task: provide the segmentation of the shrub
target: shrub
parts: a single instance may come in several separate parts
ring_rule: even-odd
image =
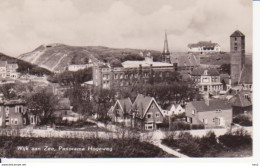
[[[202,124],[192,124],[191,127],[191,129],[204,129],[206,127]]]
[[[236,123],[242,126],[252,126],[252,122],[251,118],[247,115],[243,114],[241,114],[237,115],[235,118],[234,116],[233,123]]]
[[[236,131],[232,133],[228,133],[224,135],[219,136],[219,139],[220,143],[221,143],[227,147],[232,148],[238,148],[245,145],[252,145],[252,139],[251,137],[245,130],[241,129],[240,130],[236,130]]]
[[[173,130],[190,130],[191,129],[191,125],[187,123],[179,121],[175,122],[174,121],[171,125],[170,129]]]

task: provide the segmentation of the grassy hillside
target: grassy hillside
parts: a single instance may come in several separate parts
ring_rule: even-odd
[[[18,72],[25,74],[26,73],[37,75],[42,75],[44,74],[49,75],[52,73],[49,70],[39,67],[36,65],[34,65],[28,62],[26,62],[22,60],[12,57],[6,55],[2,53],[0,53],[0,61],[7,61],[9,63],[17,63],[18,65]]]
[[[154,60],[160,60],[160,52],[151,50],[131,49],[127,49],[112,48],[100,46],[85,46],[87,47],[70,46],[62,44],[50,44],[46,45],[42,45],[37,48],[31,52],[25,54],[19,55],[19,59],[38,65],[51,71],[64,71],[66,67],[70,64],[83,64],[87,63],[89,59],[96,60],[104,61],[105,62],[109,62],[117,60],[121,61],[130,60],[141,60],[144,58],[140,54],[141,51],[150,52],[154,56]]]

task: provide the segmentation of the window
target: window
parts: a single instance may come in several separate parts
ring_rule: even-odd
[[[237,38],[235,36],[235,41],[237,41]]]
[[[244,98],[247,99],[249,99],[249,95],[248,94],[244,94]]]
[[[151,118],[153,116],[151,114],[147,114],[147,118]]]
[[[156,113],[156,117],[159,117],[159,113]]]
[[[114,77],[114,79],[118,79],[118,74],[115,74]]]
[[[237,47],[234,47],[234,50],[237,51]]]
[[[18,124],[18,120],[16,118],[14,121],[15,126],[16,125]]]
[[[208,75],[208,70],[205,70],[204,73],[204,75]]]
[[[208,120],[207,119],[203,119],[203,123],[206,124],[208,123]]]
[[[146,124],[145,125],[145,130],[153,130],[153,123],[148,123]]]
[[[216,109],[216,113],[220,113],[222,111],[220,109]]]
[[[187,121],[188,123],[192,123],[192,118],[191,117],[187,117]]]

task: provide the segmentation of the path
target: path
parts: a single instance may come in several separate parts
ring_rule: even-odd
[[[177,151],[172,149],[167,146],[162,144],[161,141],[155,141],[157,142],[152,142],[152,144],[158,147],[164,151],[177,157],[182,158],[188,158],[189,156],[183,154]]]

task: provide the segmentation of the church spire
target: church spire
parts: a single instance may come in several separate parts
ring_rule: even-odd
[[[168,45],[167,32],[165,31],[164,48],[163,46],[162,57],[162,61],[165,62],[170,63],[170,54]]]
[[[164,44],[163,53],[161,54],[165,55],[169,55],[170,54],[168,46],[167,33],[165,30],[165,37]]]

